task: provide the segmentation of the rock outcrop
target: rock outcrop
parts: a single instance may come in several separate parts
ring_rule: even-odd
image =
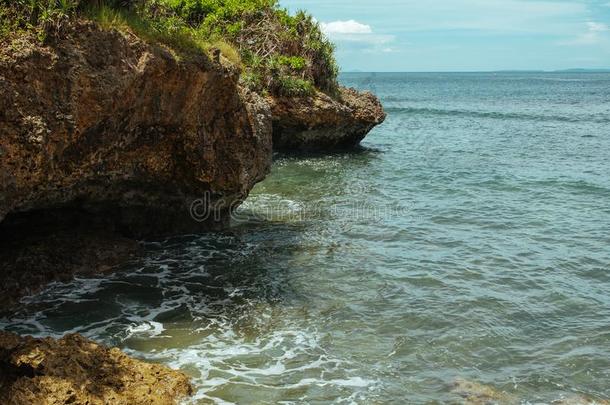
[[[18,405],[41,404],[88,404],[92,405],[113,404],[140,404],[165,405],[177,403],[180,399],[192,394],[192,387],[187,376],[181,372],[172,370],[162,365],[146,363],[129,357],[116,348],[110,349],[95,343],[79,335],[68,335],[58,340],[50,338],[38,339],[30,337],[21,337],[11,333],[0,331],[0,403]]]
[[[204,56],[178,56],[164,48],[147,44],[134,35],[99,29],[95,24],[83,22],[45,47],[23,38],[1,46],[0,54],[0,221],[9,215],[58,208],[77,209],[106,219],[125,234],[141,236],[208,228],[227,221],[229,210],[245,198],[252,187],[268,173],[271,161],[271,121],[268,105],[255,94],[247,94],[238,87],[239,72],[229,64],[214,63]],[[192,202],[204,198],[207,205],[198,207],[198,222],[189,213]],[[206,212],[211,206],[216,213],[207,220]]]
[[[292,98],[268,98],[272,107],[273,121],[273,141],[274,149],[280,151],[324,151],[349,148],[358,145],[371,129],[385,120],[386,115],[380,102],[373,94],[367,92],[361,93],[353,89],[340,88],[338,98],[332,98],[324,93],[318,92],[313,96],[296,100]]]
[[[24,36],[0,46],[0,282],[1,310],[11,305],[21,296],[36,292],[49,282],[69,279],[76,272],[95,273],[108,270],[139,252],[135,238],[211,229],[226,225],[230,211],[246,197],[255,183],[263,179],[270,169],[272,148],[270,107],[260,96],[246,92],[238,86],[239,73],[230,63],[212,62],[203,55],[177,55],[165,48],[148,44],[132,34],[105,30],[90,22],[80,22],[44,47],[37,39]]]
[[[265,99],[238,86],[239,70],[218,55],[213,61],[202,55],[179,55],[164,47],[148,44],[134,34],[102,29],[94,23],[80,21],[44,46],[26,35],[0,44],[0,273],[0,310],[6,310],[24,295],[35,293],[49,282],[68,280],[75,272],[91,274],[107,271],[141,251],[136,238],[212,229],[226,225],[232,212],[271,168],[272,138],[279,150],[308,150],[331,149],[355,145],[386,116],[374,95],[343,89],[339,101],[320,93],[308,99]],[[0,331],[0,403],[169,404],[192,392],[187,376],[166,368],[131,359],[117,349],[108,349],[75,334],[58,340],[23,337]]]
[[[67,280],[76,272],[92,274],[108,270],[138,253],[139,245],[132,239],[213,229],[227,225],[231,211],[244,200],[255,183],[263,179],[270,170],[273,149],[296,151],[329,150],[356,145],[376,125],[386,116],[376,96],[343,88],[336,99],[320,92],[309,98],[263,98],[238,86],[239,70],[218,55],[213,61],[201,54],[178,54],[167,48],[147,43],[134,34],[104,29],[92,22],[80,21],[42,47],[37,39],[22,35],[0,46],[0,233],[0,292],[5,298],[0,305],[4,310],[23,295],[34,293],[50,282]]]

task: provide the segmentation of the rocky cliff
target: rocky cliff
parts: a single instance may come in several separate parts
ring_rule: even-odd
[[[207,206],[217,210],[216,222],[225,222],[229,208],[245,198],[255,183],[263,179],[269,170],[271,161],[271,125],[269,108],[257,95],[244,93],[238,86],[238,71],[230,65],[210,62],[205,56],[182,58],[161,47],[148,45],[133,35],[101,30],[91,23],[80,23],[69,33],[45,47],[23,38],[3,46],[0,54],[0,218],[38,210],[63,209],[78,209],[109,220],[124,233],[137,236],[211,227],[210,221],[194,221],[188,210],[194,200],[206,198]],[[200,219],[205,218],[200,206]]]
[[[133,34],[101,29],[93,23],[82,22],[43,47],[37,39],[23,36],[0,46],[0,219],[0,291],[3,296],[0,308],[10,306],[21,296],[33,293],[49,282],[68,279],[76,272],[94,273],[110,269],[138,252],[138,244],[132,238],[210,229],[226,224],[230,213],[248,194],[255,183],[263,179],[270,169],[272,148],[270,108],[262,98],[238,87],[239,70],[222,60],[213,62],[203,55],[177,55],[168,49],[146,43]]]
[[[3,306],[9,306],[24,294],[31,294],[49,282],[68,279],[75,272],[95,273],[106,270],[139,252],[138,244],[130,239],[211,229],[227,225],[230,212],[244,200],[255,183],[263,179],[270,169],[273,142],[275,149],[284,151],[327,150],[355,145],[386,116],[374,95],[343,89],[335,99],[321,92],[306,98],[272,97],[263,98],[238,86],[239,70],[222,57],[211,60],[203,54],[178,54],[166,47],[148,44],[130,31],[103,30],[93,22],[81,21],[43,46],[35,37],[21,36],[5,41],[0,48],[0,229]]]
[[[0,271],[0,310],[9,309],[21,296],[35,293],[51,281],[69,280],[76,272],[92,274],[107,271],[141,251],[137,238],[213,229],[227,224],[230,212],[242,202],[256,183],[264,178],[271,167],[272,141],[279,150],[310,150],[331,149],[355,145],[386,116],[375,96],[343,89],[338,100],[319,92],[309,98],[264,98],[239,87],[239,70],[217,54],[213,61],[204,55],[178,54],[166,47],[148,44],[132,33],[101,29],[95,23],[80,21],[42,46],[35,37],[21,36],[0,43]],[[0,331],[0,402],[15,403],[155,403],[170,403],[192,391],[185,375],[132,360],[117,350],[109,350],[75,335],[60,340],[23,338]]]
[[[371,130],[385,120],[386,115],[379,100],[371,93],[361,93],[353,89],[340,88],[338,97],[334,98],[318,91],[312,96],[299,99],[297,103],[293,98],[269,98],[273,117],[273,143],[274,149],[282,151],[326,151],[336,149],[345,149],[358,145]]]

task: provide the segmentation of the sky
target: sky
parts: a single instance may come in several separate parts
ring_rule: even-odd
[[[337,45],[337,58],[342,71],[482,71],[505,70],[554,70],[576,68],[610,68],[610,0],[301,0],[280,0],[280,4],[292,11],[303,9],[311,13],[320,23],[327,36]]]

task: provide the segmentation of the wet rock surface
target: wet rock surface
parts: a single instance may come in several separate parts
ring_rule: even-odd
[[[595,399],[588,397],[584,395],[574,394],[569,394],[560,399],[555,400],[550,404],[555,405],[609,405],[610,401],[603,399]]]
[[[450,392],[457,398],[459,398],[459,403],[466,405],[514,405],[531,402],[488,385],[462,378],[456,378],[450,385]],[[590,398],[586,396],[572,393],[568,394],[562,393],[557,395],[557,399],[550,402],[551,404],[562,405],[608,405],[610,402],[606,400]]]
[[[0,403],[17,405],[39,404],[173,404],[193,393],[188,376],[178,371],[174,371],[162,365],[146,363],[129,357],[116,348],[110,349],[95,343],[79,335],[69,335],[57,340],[51,338],[37,339],[30,337],[21,337],[11,333],[0,331]]]
[[[462,378],[456,378],[451,385],[451,392],[456,396],[461,398],[464,404],[473,405],[488,405],[501,404],[506,405],[513,404],[517,404],[520,402],[516,398],[504,392],[498,390],[490,386],[479,383],[474,381],[470,381]]]

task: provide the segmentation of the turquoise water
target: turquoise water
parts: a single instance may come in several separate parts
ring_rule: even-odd
[[[341,79],[345,84],[377,92],[389,113],[387,121],[371,133],[360,150],[349,153],[303,157],[276,156],[273,173],[257,187],[225,233],[200,236],[184,236],[148,244],[146,257],[108,279],[83,279],[55,285],[36,297],[28,298],[17,315],[0,320],[0,326],[18,332],[52,336],[74,331],[119,347],[136,356],[183,369],[193,376],[197,388],[194,403],[464,403],[464,395],[454,381],[469,380],[497,393],[492,403],[547,403],[576,395],[602,400],[610,398],[610,74],[505,74],[345,74]]]

